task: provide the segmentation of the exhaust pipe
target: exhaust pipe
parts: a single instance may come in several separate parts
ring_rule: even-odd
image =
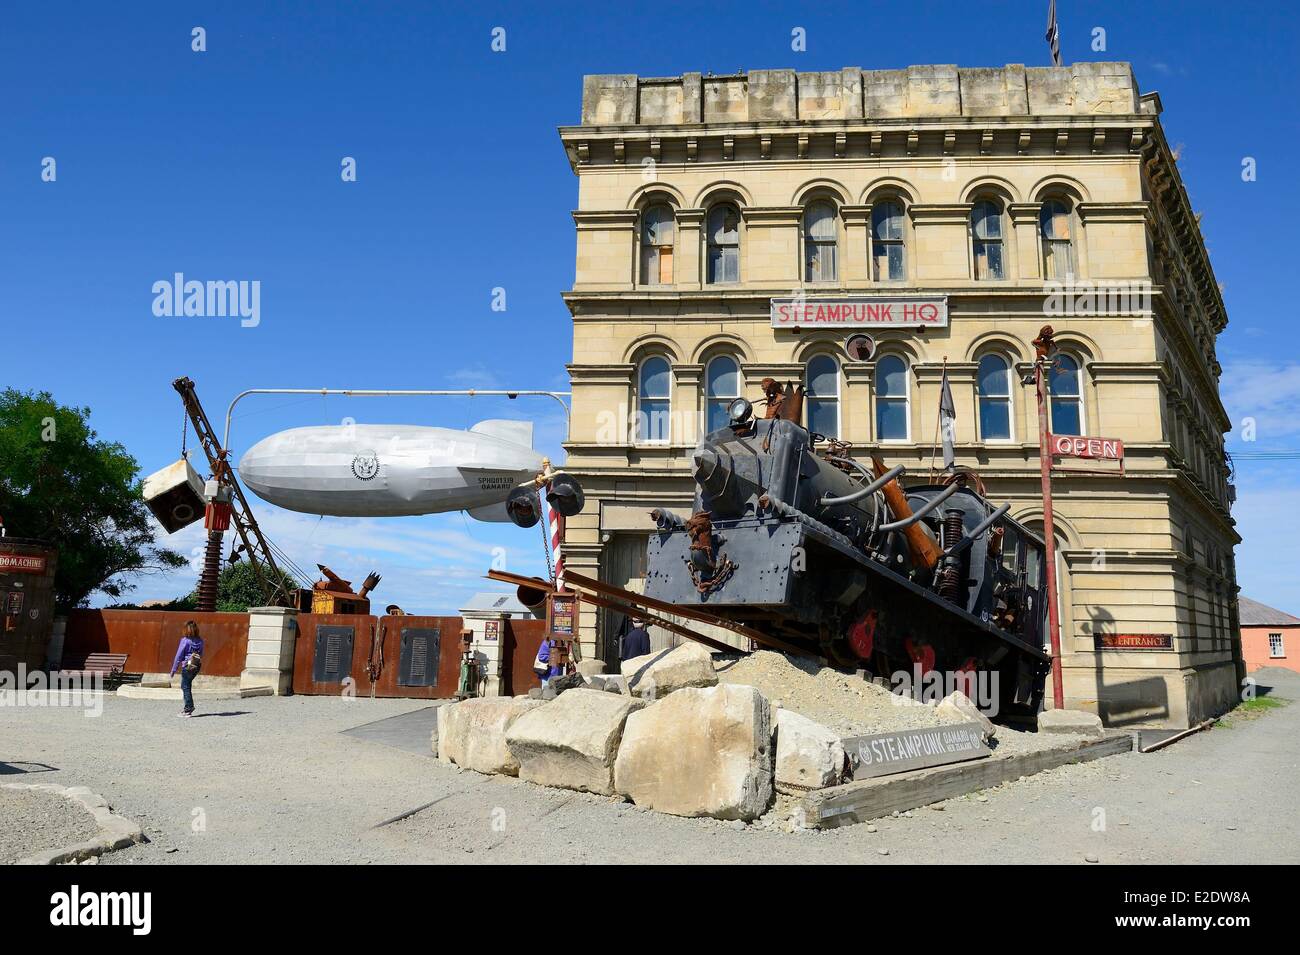
[[[517,589],[517,598],[537,619],[545,619],[546,613],[546,601],[550,588],[550,584],[540,578],[534,578],[540,586],[536,587],[521,584]]]

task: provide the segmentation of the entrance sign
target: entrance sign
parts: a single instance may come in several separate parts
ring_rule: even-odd
[[[1124,457],[1124,443],[1118,439],[1048,434],[1048,443],[1052,456],[1122,461]]]
[[[770,305],[770,319],[772,328],[849,328],[888,327],[945,328],[949,323],[947,298],[928,296],[874,296],[857,298],[772,298]]]
[[[850,761],[853,779],[857,780],[987,757],[992,753],[983,741],[983,730],[980,724],[972,722],[914,730],[908,730],[845,738],[842,743]]]
[[[1096,635],[1094,639],[1096,648],[1102,650],[1173,650],[1173,634],[1130,634],[1104,633]]]

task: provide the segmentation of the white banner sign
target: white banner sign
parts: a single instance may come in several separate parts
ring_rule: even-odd
[[[899,296],[877,296],[864,298],[773,298],[770,305],[771,327],[776,328],[845,328],[858,329],[876,326],[895,327],[948,327],[947,297]]]

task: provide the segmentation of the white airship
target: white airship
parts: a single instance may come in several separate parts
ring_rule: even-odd
[[[464,510],[477,520],[507,521],[505,502],[512,489],[536,476],[543,466],[543,456],[532,448],[532,422],[487,419],[464,431],[425,426],[351,424],[297,428],[273,434],[246,451],[238,466],[239,473],[246,486],[264,500],[292,511],[329,516],[408,516]]]

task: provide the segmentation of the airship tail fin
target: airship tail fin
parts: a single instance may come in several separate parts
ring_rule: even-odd
[[[528,448],[532,448],[533,434],[533,423],[528,421],[519,421],[500,419],[490,419],[479,422],[470,428],[471,432],[490,436]]]
[[[465,512],[471,517],[478,521],[496,523],[509,522],[509,518],[504,501],[469,509]]]

